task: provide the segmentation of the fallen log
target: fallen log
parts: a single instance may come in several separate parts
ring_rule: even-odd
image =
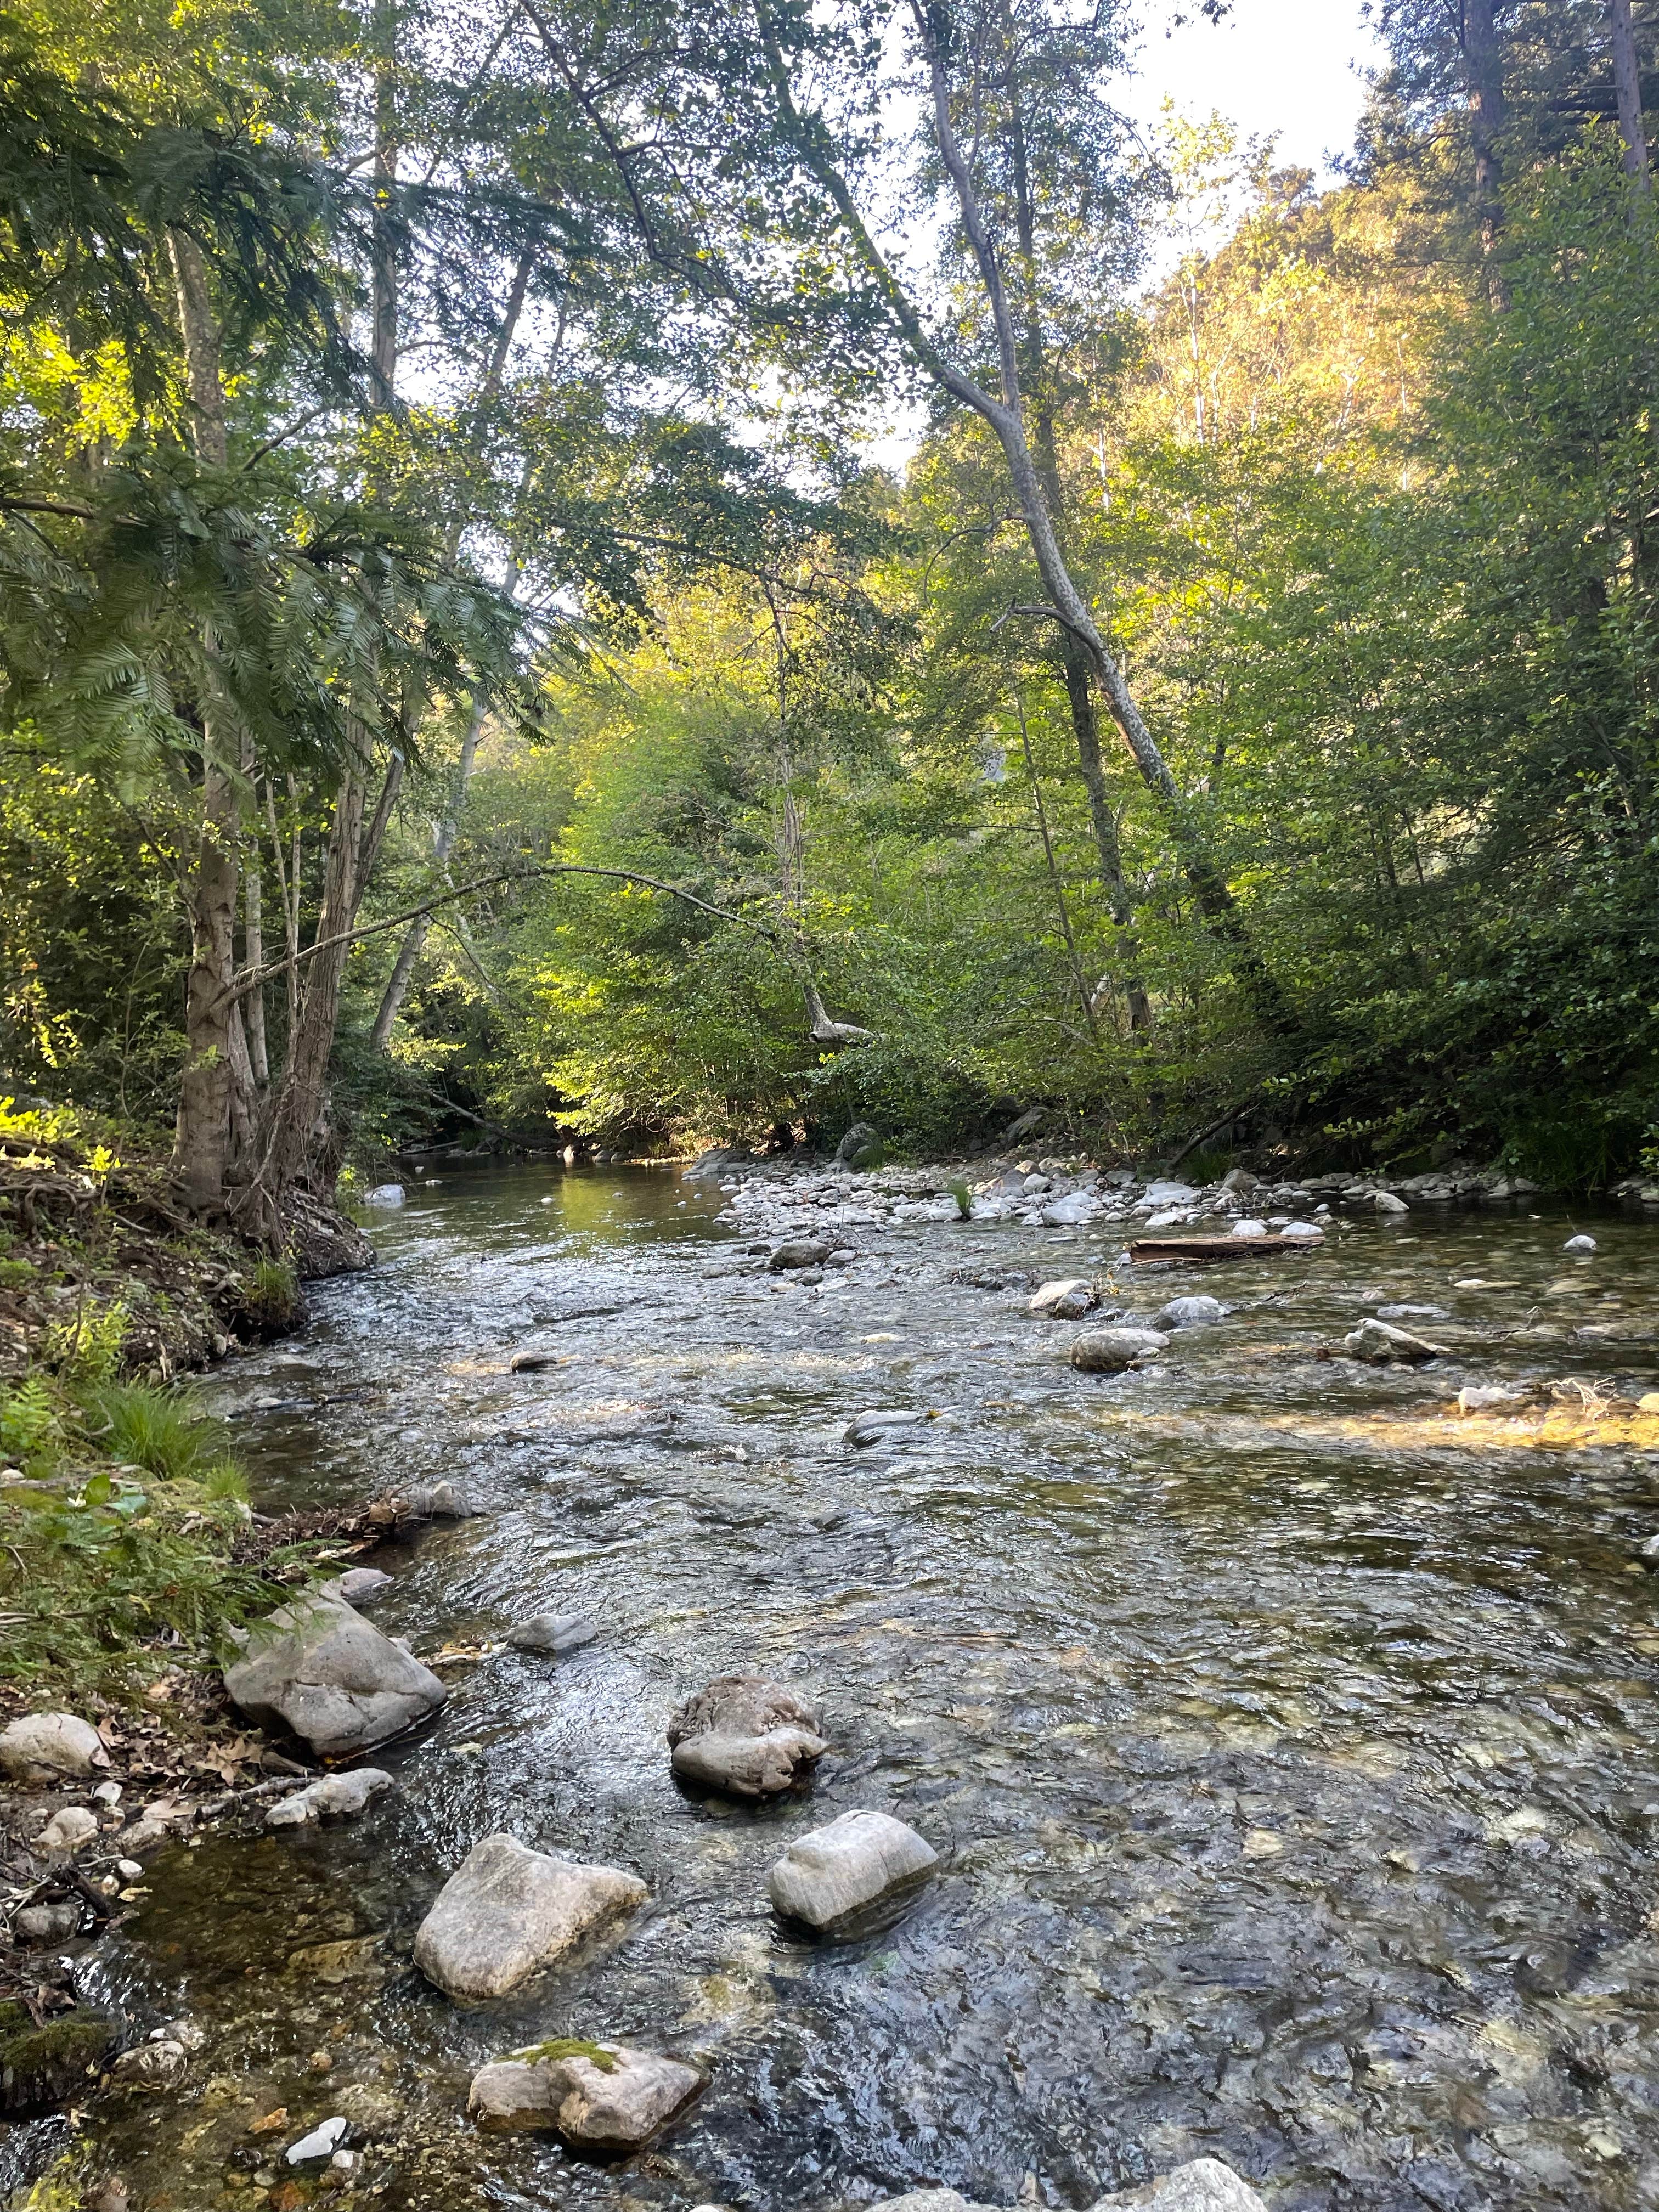
[[[1270,1235],[1255,1238],[1236,1238],[1230,1236],[1202,1236],[1186,1237],[1146,1237],[1130,1240],[1128,1250],[1131,1261],[1137,1264],[1178,1261],[1204,1262],[1241,1259],[1321,1249],[1312,1239]]]

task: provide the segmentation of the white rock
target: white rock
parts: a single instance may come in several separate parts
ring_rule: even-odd
[[[1343,1340],[1348,1355],[1376,1364],[1394,1360],[1419,1361],[1443,1355],[1444,1349],[1396,1327],[1369,1317]]]
[[[1254,1240],[1267,1237],[1269,1232],[1268,1224],[1265,1220],[1246,1218],[1234,1223],[1230,1233],[1234,1239]]]
[[[432,1982],[454,1998],[481,1999],[505,1994],[608,1923],[637,1910],[649,1893],[637,1876],[617,1869],[562,1861],[529,1850],[510,1835],[497,1832],[477,1844],[444,1887],[416,1936],[414,1961]]]
[[[1145,1225],[1150,1231],[1158,1231],[1185,1224],[1189,1217],[1184,1210],[1177,1208],[1161,1211],[1154,1213],[1147,1220]]]
[[[1068,1279],[1051,1281],[1042,1285],[1029,1302],[1028,1311],[1041,1317],[1066,1320],[1079,1318],[1093,1309],[1097,1302],[1093,1283],[1085,1279]]]
[[[362,1203],[372,1206],[391,1208],[402,1206],[405,1200],[405,1188],[401,1183],[386,1183],[371,1188],[364,1194]]]
[[[1121,1327],[1097,1329],[1077,1338],[1070,1350],[1071,1364],[1081,1373],[1106,1373],[1124,1371],[1139,1358],[1168,1349],[1170,1340],[1166,1334],[1149,1329]]]
[[[854,1810],[797,1840],[772,1868],[769,1885],[772,1904],[781,1914],[818,1929],[826,1928],[927,1873],[937,1863],[937,1853],[915,1831],[887,1814]]]
[[[1386,1191],[1380,1191],[1376,1194],[1373,1202],[1375,1210],[1381,1213],[1392,1216],[1407,1214],[1410,1209],[1407,1202]]]
[[[1323,1241],[1324,1231],[1313,1222],[1293,1220],[1288,1223],[1281,1233],[1287,1240],[1311,1243]]]
[[[348,2130],[349,2121],[343,2116],[336,2116],[322,2122],[319,2126],[288,2148],[285,2161],[291,2166],[333,2155]]]
[[[1170,1330],[1213,1324],[1225,1318],[1226,1310],[1218,1299],[1204,1294],[1194,1294],[1176,1297],[1169,1302],[1154,1318],[1159,1330]]]
[[[359,1816],[374,1796],[394,1785],[391,1773],[368,1766],[343,1773],[326,1776],[276,1804],[266,1813],[265,1826],[272,1828],[307,1825],[325,1818],[349,1818]]]
[[[71,1855],[94,1841],[100,1832],[97,1817],[83,1808],[68,1806],[54,1814],[33,1838],[33,1849],[51,1854]]]
[[[1076,1191],[1042,1208],[1042,1219],[1045,1224],[1056,1227],[1082,1225],[1093,1220],[1100,1209],[1097,1200],[1088,1192]]]
[[[1591,1254],[1597,1249],[1597,1240],[1586,1234],[1577,1234],[1567,1239],[1563,1248],[1566,1252],[1577,1254]]]
[[[1146,1186],[1144,1194],[1145,1201],[1154,1206],[1186,1206],[1194,1201],[1200,1194],[1196,1188],[1176,1181],[1162,1180],[1152,1182]]]
[[[1512,1386],[1488,1385],[1485,1386],[1466,1386],[1459,1390],[1456,1402],[1462,1413],[1468,1414],[1527,1402],[1529,1393]]]
[[[131,2048],[119,2054],[112,2063],[110,2072],[117,2081],[131,2085],[167,2087],[178,2081],[188,2067],[188,2053],[180,2041],[164,2038]]]
[[[1190,2162],[1142,2187],[1113,2194],[1097,2201],[1091,2212],[1268,2212],[1261,2197],[1222,2161],[1206,2158]]]
[[[15,1779],[32,1783],[82,1776],[109,1765],[108,1755],[96,1730],[88,1722],[70,1713],[40,1712],[21,1716],[0,1730],[0,1771]]]

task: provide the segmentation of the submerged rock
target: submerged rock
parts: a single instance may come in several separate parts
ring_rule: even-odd
[[[81,1717],[69,1713],[47,1711],[21,1716],[0,1731],[0,1771],[15,1780],[36,1784],[82,1777],[109,1765],[108,1754],[95,1728]]]
[[[272,1807],[265,1815],[265,1826],[270,1828],[307,1825],[325,1818],[350,1818],[359,1816],[375,1796],[394,1786],[392,1776],[382,1770],[368,1767],[324,1777]]]
[[[1224,2162],[1206,2158],[1191,2161],[1144,2186],[1113,2194],[1097,2201],[1091,2212],[1268,2212],[1262,2198]]]
[[[937,1863],[937,1854],[924,1838],[904,1823],[880,1812],[853,1811],[797,1840],[771,1869],[769,1886],[772,1905],[782,1915],[821,1930],[926,1875]]]
[[[405,1202],[405,1189],[402,1184],[393,1182],[374,1186],[365,1193],[362,1202],[367,1206],[386,1208],[401,1207]]]
[[[505,1641],[514,1649],[558,1656],[580,1649],[596,1640],[599,1632],[595,1625],[584,1616],[546,1612],[532,1616],[514,1625],[508,1631]]]
[[[234,1703],[256,1723],[287,1726],[322,1757],[341,1759],[361,1753],[402,1733],[442,1706],[447,1693],[440,1678],[340,1600],[319,1591],[281,1607],[251,1630],[241,1656],[224,1670],[225,1687]]]
[[[1044,1283],[1029,1302],[1028,1311],[1041,1317],[1062,1320],[1079,1319],[1095,1307],[1098,1301],[1093,1283],[1085,1279],[1066,1279]]]
[[[1386,1191],[1380,1191],[1376,1194],[1373,1203],[1376,1211],[1385,1215],[1396,1216],[1407,1214],[1410,1209],[1407,1202]]]
[[[416,1935],[414,1961],[430,1980],[453,1997],[479,2000],[503,1994],[571,1950],[599,1928],[638,1909],[649,1893],[637,1876],[617,1869],[562,1861],[530,1850],[509,1835],[497,1832],[477,1844],[447,1884]]]
[[[167,2087],[178,2083],[188,2069],[189,2055],[182,2043],[165,2037],[121,2051],[109,2069],[114,2081],[128,2087]]]
[[[472,2081],[467,2109],[480,2126],[492,2130],[553,2129],[573,2148],[600,2152],[630,2150],[654,2135],[702,2090],[706,2078],[696,2069],[672,2057],[611,2043],[585,2046],[554,2044],[545,2057],[532,2052],[483,2068]]]
[[[828,1746],[819,1734],[817,1711],[782,1686],[756,1675],[733,1674],[720,1677],[683,1704],[666,1731],[674,1772],[686,1782],[738,1796],[755,1797],[778,1794],[787,1790],[823,1755]]]
[[[381,1571],[366,1567],[349,1569],[338,1577],[335,1586],[344,1601],[356,1607],[372,1601],[391,1586],[395,1577]]]
[[[1592,1254],[1598,1249],[1596,1239],[1586,1234],[1577,1234],[1566,1240],[1563,1247],[1564,1251],[1574,1254]]]
[[[1170,1337],[1155,1330],[1121,1327],[1094,1330],[1075,1340],[1070,1352],[1071,1364],[1081,1373],[1122,1372],[1140,1358],[1167,1349]]]
[[[1459,1391],[1456,1402],[1461,1413],[1468,1414],[1486,1412],[1502,1407],[1510,1407],[1527,1402],[1532,1394],[1523,1389],[1507,1385],[1487,1385],[1484,1386],[1466,1386]]]
[[[1205,1294],[1193,1294],[1176,1297],[1169,1302],[1154,1317],[1158,1329],[1163,1331],[1210,1325],[1225,1319],[1227,1310],[1218,1299]]]
[[[1376,1364],[1396,1360],[1416,1362],[1443,1356],[1443,1348],[1389,1323],[1369,1317],[1344,1339],[1344,1347],[1349,1356]]]
[[[937,1417],[933,1409],[915,1410],[869,1410],[856,1415],[843,1433],[842,1443],[854,1449],[864,1449],[887,1443],[898,1432],[927,1423]]]

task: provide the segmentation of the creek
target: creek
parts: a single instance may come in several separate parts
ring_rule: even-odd
[[[356,2191],[398,2212],[719,2204],[801,2212],[938,2181],[982,2202],[1077,2207],[1194,2156],[1224,2157],[1285,2212],[1634,2211],[1659,2203],[1659,1624],[1637,1547],[1659,1527],[1659,1457],[1628,1442],[1549,1449],[1455,1412],[1460,1383],[1568,1375],[1632,1393],[1659,1388],[1659,1236],[1637,1220],[1573,1218],[1553,1202],[1358,1221],[1316,1249],[1137,1283],[1138,1309],[1202,1288],[1235,1309],[1141,1373],[1080,1376],[1060,1356],[1076,1329],[1026,1315],[1031,1287],[1114,1260],[1105,1233],[931,1222],[865,1233],[842,1282],[743,1273],[718,1193],[659,1170],[454,1170],[375,1224],[378,1268],[316,1290],[306,1332],[213,1378],[264,1510],[456,1478],[482,1510],[374,1555],[397,1578],[373,1617],[441,1667],[452,1696],[432,1727],[376,1757],[402,1785],[356,1824],[173,1847],[148,1867],[142,1906],[88,1964],[88,1993],[144,2027],[187,2014],[206,2033],[190,2094],[99,2104],[86,2122],[145,2212],[282,2202],[281,2145],[338,2112],[374,2139]],[[609,1949],[488,2007],[457,2008],[410,1965],[413,1929],[471,1844],[501,1827],[536,1847],[638,1871],[653,1904]],[[690,2114],[623,2167],[580,2163],[545,2137],[479,2136],[463,2118],[470,2073],[511,2048],[568,2033],[699,2055],[713,2079]],[[732,1669],[763,1671],[820,1699],[832,1746],[811,1790],[761,1810],[697,1801],[671,1780],[663,1729],[683,1696]],[[809,1943],[773,1920],[765,1874],[792,1836],[861,1806],[896,1812],[941,1850],[939,1875],[897,1923],[844,1944]],[[1370,1369],[1316,1355],[1387,1300],[1441,1307],[1449,1356],[1425,1369]],[[500,1646],[507,1624],[542,1607],[591,1615],[599,1640],[558,1662]],[[840,1441],[859,1410],[928,1406],[944,1417],[862,1451]],[[511,1353],[532,1340],[567,1364],[512,1375]],[[1600,1249],[1575,1265],[1562,1241],[1588,1225]],[[289,2123],[259,2138],[249,2124],[281,2106]]]

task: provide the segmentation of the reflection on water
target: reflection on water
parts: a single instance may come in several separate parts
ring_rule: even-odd
[[[1076,2205],[1195,2154],[1225,2156],[1287,2211],[1568,2207],[1626,2212],[1659,2203],[1656,1584],[1632,1561],[1659,1519],[1653,1455],[1626,1441],[1565,1449],[1490,1436],[1471,1449],[1448,1409],[1461,1382],[1573,1374],[1632,1391],[1656,1387],[1655,1233],[1607,1220],[1593,1263],[1571,1267],[1556,1218],[1412,1215],[1409,1232],[1366,1221],[1313,1255],[1238,1263],[1218,1285],[1237,1310],[1139,1376],[1079,1377],[1054,1356],[1073,1332],[1026,1318],[1023,1294],[950,1282],[963,1265],[1071,1273],[1113,1252],[1085,1237],[957,1224],[871,1233],[844,1288],[739,1275],[714,1200],[666,1171],[455,1174],[377,1227],[380,1268],[319,1291],[307,1334],[218,1378],[264,1504],[359,1493],[393,1480],[464,1479],[486,1514],[383,1555],[398,1580],[375,1617],[426,1653],[544,1607],[591,1613],[600,1640],[557,1663],[504,1650],[450,1670],[453,1699],[435,1729],[392,1754],[404,1788],[356,1826],[181,1849],[154,1863],[149,1901],[99,1968],[100,1988],[145,2024],[190,2012],[209,2034],[192,2096],[94,2116],[142,2204],[195,2209],[263,2202],[301,2126],[342,2111],[374,2140],[358,2189],[392,2209],[725,2203],[785,2212],[940,2181],[983,2201]],[[653,1905],[610,1949],[499,2004],[459,2009],[410,1967],[410,1936],[447,1869],[498,1826],[532,1844],[638,1869]],[[477,2136],[460,2118],[470,2070],[514,2045],[562,2033],[629,2038],[712,2064],[711,2091],[665,2140],[620,2170],[580,2165],[541,2139]],[[821,1698],[833,1745],[810,1796],[758,1812],[699,1803],[672,1784],[662,1730],[676,1701],[715,1673],[759,1666]],[[779,1929],[766,1907],[766,1869],[793,1834],[861,1805],[898,1812],[946,1861],[906,1918],[858,1944],[816,1948]],[[1363,1370],[1315,1352],[1390,1299],[1439,1305],[1449,1358],[1419,1372]],[[856,1454],[838,1439],[859,1409],[929,1404],[946,1417]],[[514,1376],[511,1353],[533,1343],[568,1364]],[[258,2137],[249,2124],[282,2105],[292,2124]]]

